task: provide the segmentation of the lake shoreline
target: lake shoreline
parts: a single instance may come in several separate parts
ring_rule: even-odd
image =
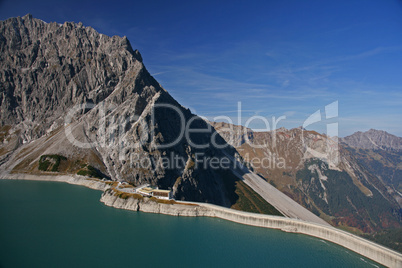
[[[96,190],[103,191],[100,201],[106,205],[111,207],[128,210],[162,214],[176,216],[184,216],[197,217],[201,216],[218,218],[246,225],[282,230],[282,231],[303,234],[315,237],[329,241],[344,247],[372,260],[388,267],[402,267],[402,254],[357,236],[335,228],[322,225],[289,218],[245,212],[206,203],[188,202],[176,201],[176,204],[169,204],[156,202],[148,198],[137,199],[132,197],[124,198],[119,198],[112,189],[112,186],[103,181],[88,179],[84,177],[76,175],[72,176],[66,175],[61,175],[55,176],[47,175],[43,176],[18,173],[20,174],[11,174],[1,175],[0,179],[15,180],[48,181],[65,182],[71,184],[84,186]]]
[[[91,189],[95,190],[104,191],[112,187],[111,186],[102,181],[94,179],[95,180],[85,178],[85,177],[77,175],[37,175],[21,173],[14,173],[12,174],[0,175],[0,179],[13,180],[20,180],[41,181],[45,181],[62,182],[74,185],[84,186]]]

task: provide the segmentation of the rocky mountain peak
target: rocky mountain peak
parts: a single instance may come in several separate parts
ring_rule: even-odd
[[[135,80],[144,77],[158,89],[158,83],[151,78],[142,63],[142,58],[139,52],[133,49],[127,38],[115,36],[111,37],[100,34],[90,27],[85,27],[80,23],[67,22],[63,24],[47,23],[34,18],[29,14],[23,17],[13,18],[0,22],[0,73],[1,91],[0,102],[1,106],[0,123],[4,125],[26,123],[37,126],[35,133],[26,133],[27,139],[37,138],[47,131],[55,122],[59,125],[66,109],[78,103],[90,102],[96,104],[104,100],[115,90],[120,88],[121,94],[116,93],[115,99],[122,101],[134,84]]]
[[[144,66],[140,53],[133,49],[127,37],[109,37],[79,23],[67,22],[61,24],[44,22],[29,15],[23,17],[11,18],[0,22],[0,131],[1,135],[0,154],[0,166],[7,171],[20,172],[39,172],[37,165],[42,155],[59,155],[67,159],[62,171],[68,174],[75,174],[89,165],[113,180],[126,181],[136,185],[147,183],[166,189],[171,188],[177,199],[209,202],[229,206],[233,200],[235,177],[229,170],[197,165],[197,155],[206,161],[212,157],[219,159],[227,155],[235,159],[235,150],[229,146],[224,149],[218,149],[209,144],[212,138],[219,144],[225,145],[225,141],[206,122],[183,107],[151,76]],[[191,129],[203,129],[203,133],[191,133],[187,136],[183,135],[188,123]],[[198,144],[207,144],[202,149]]]
[[[388,150],[402,150],[402,138],[396,136],[386,132],[387,131],[371,129],[365,132],[357,132],[351,135],[341,139],[342,142],[352,147],[363,149],[372,149],[377,150],[375,149]]]

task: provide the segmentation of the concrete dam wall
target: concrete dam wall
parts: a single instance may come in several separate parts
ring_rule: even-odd
[[[215,206],[207,205],[209,207],[214,210],[215,216],[224,219],[244,224],[261,227],[279,229],[287,232],[291,232],[309,235],[329,241],[342,246],[388,267],[402,267],[402,254],[399,253],[349,233],[335,228],[288,218],[250,213],[232,210]]]
[[[389,267],[402,267],[402,254],[372,242],[349,233],[332,227],[290,218],[244,212],[210,204],[191,202],[177,202],[177,204],[168,204],[158,203],[145,198],[141,200],[132,198],[122,199],[114,195],[112,191],[106,191],[102,196],[101,201],[107,205],[117,208],[139,211],[179,216],[202,216],[215,217],[243,224],[260,227],[278,229],[283,231],[304,234],[326,240],[342,246],[372,260]]]

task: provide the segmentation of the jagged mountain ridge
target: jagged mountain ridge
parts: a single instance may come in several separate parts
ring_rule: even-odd
[[[216,129],[226,141],[233,144],[246,162],[259,174],[281,191],[291,197],[296,201],[336,226],[344,226],[352,230],[369,233],[388,228],[395,228],[401,226],[401,208],[398,204],[398,196],[388,183],[378,177],[359,160],[357,155],[345,144],[336,145],[336,140],[313,131],[308,131],[298,128],[288,130],[283,128],[269,132],[256,132],[242,127],[220,122],[221,123],[212,123]],[[336,166],[332,158],[338,154],[339,162]],[[265,167],[261,164],[265,159]]]
[[[35,132],[26,133],[26,141],[41,136],[54,124],[58,124],[66,109],[76,104],[86,102],[99,103],[111,94],[117,84],[131,83],[142,69],[142,58],[138,51],[133,50],[127,38],[110,37],[97,33],[92,27],[85,27],[81,24],[67,22],[62,25],[55,23],[45,23],[29,15],[19,18],[11,18],[0,23],[0,59],[2,64],[0,73],[1,89],[0,103],[2,107],[0,121],[1,125],[14,124],[23,124],[35,126]]]
[[[137,185],[148,183],[165,189],[171,187],[176,199],[209,202],[226,206],[233,204],[235,177],[229,170],[208,168],[197,168],[195,156],[199,154],[206,158],[230,155],[236,158],[236,152],[230,145],[223,149],[217,149],[209,145],[212,135],[218,144],[226,144],[213,128],[207,133],[189,133],[190,139],[196,144],[209,144],[204,148],[197,148],[184,137],[168,148],[158,148],[177,139],[182,131],[182,125],[192,120],[191,129],[208,129],[208,124],[175,101],[145,69],[139,51],[133,50],[126,37],[108,37],[80,24],[67,22],[63,24],[47,23],[27,15],[0,22],[0,94],[1,112],[0,116],[1,132],[0,162],[2,171],[38,173],[38,161],[42,155],[62,155],[68,159],[60,164],[60,172],[74,174],[86,165],[91,165],[113,180],[125,180]],[[183,161],[178,165],[168,168],[157,164],[171,155]],[[66,123],[66,117],[75,106],[75,111]],[[156,109],[157,105],[169,105],[174,108],[162,107]],[[72,142],[78,144],[91,146],[73,146]],[[144,167],[140,161],[150,163]],[[78,109],[83,104],[87,104],[86,108]]]
[[[340,139],[344,143],[352,147],[362,149],[366,149],[379,150],[377,149],[386,150],[402,150],[402,138],[391,134],[381,130],[370,129],[369,131],[363,132],[358,131],[353,134]]]

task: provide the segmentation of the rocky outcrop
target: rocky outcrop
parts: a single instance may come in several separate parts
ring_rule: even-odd
[[[138,199],[131,197],[124,199],[117,196],[114,191],[110,190],[106,190],[102,195],[100,201],[104,203],[105,205],[121,209],[146,212],[163,214],[175,216],[214,216],[211,210],[201,206],[193,204],[180,204],[180,203],[172,205],[172,204],[159,203],[150,199],[145,197],[141,199]]]
[[[139,52],[133,50],[127,38],[110,37],[97,33],[92,27],[84,27],[81,23],[77,24],[68,22],[61,25],[56,23],[46,23],[29,15],[23,17],[13,18],[0,22],[0,79],[1,91],[0,100],[1,108],[0,121],[1,125],[14,125],[21,124],[22,140],[29,141],[39,137],[59,125],[63,124],[66,111],[74,105],[87,102],[98,103],[105,99],[115,88],[117,84],[128,84],[135,79],[142,64],[142,60]]]

